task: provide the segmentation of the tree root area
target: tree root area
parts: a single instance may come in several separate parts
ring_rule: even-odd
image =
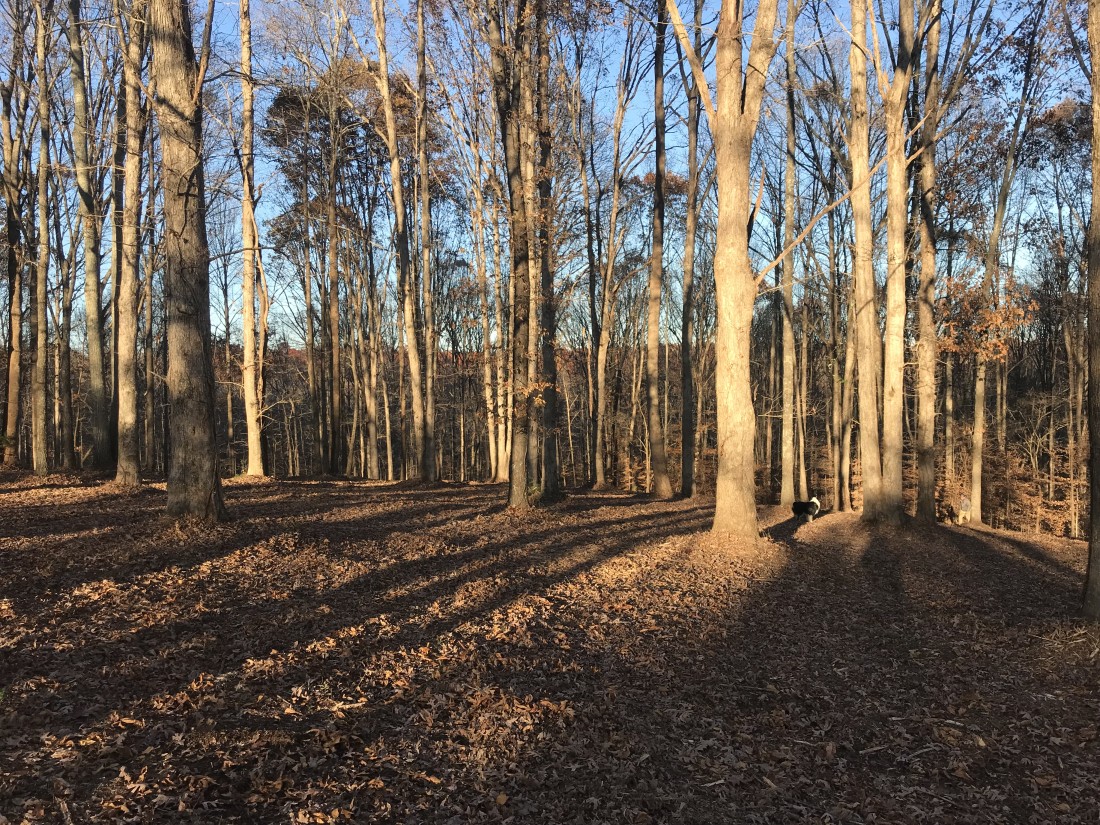
[[[827,514],[801,525],[776,507],[761,510],[764,537],[755,544],[733,544],[709,533],[714,502],[661,502],[620,494],[579,494],[519,516],[504,510],[501,486],[445,484],[430,488],[344,481],[226,483],[231,523],[207,525],[168,520],[162,486],[126,491],[71,477],[7,476],[0,477],[0,823],[584,823],[1095,823],[1100,815],[1100,632],[1076,617],[1086,552],[1084,543],[946,526],[869,527],[850,514]]]

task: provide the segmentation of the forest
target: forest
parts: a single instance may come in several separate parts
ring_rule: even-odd
[[[0,308],[0,822],[951,822],[1096,821],[1100,638],[1100,491],[1100,332],[1100,0],[444,0],[0,0],[1,279]]]

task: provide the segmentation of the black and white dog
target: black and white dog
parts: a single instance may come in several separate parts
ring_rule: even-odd
[[[792,509],[793,515],[797,518],[802,518],[807,522],[812,522],[815,516],[820,512],[821,508],[819,501],[815,496],[808,501],[797,501],[793,502]]]

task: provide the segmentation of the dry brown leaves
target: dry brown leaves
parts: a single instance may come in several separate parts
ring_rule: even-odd
[[[1097,781],[1100,634],[1074,619],[1084,545],[949,527],[875,531],[840,513],[799,527],[774,508],[761,514],[770,539],[740,547],[708,535],[709,506],[583,494],[522,517],[502,511],[500,487],[445,485],[430,489],[341,482],[230,484],[226,492],[236,521],[219,526],[178,525],[162,517],[163,491],[152,486],[134,494],[72,479],[0,478],[0,822],[147,822],[416,823],[1095,822],[1100,812]]]

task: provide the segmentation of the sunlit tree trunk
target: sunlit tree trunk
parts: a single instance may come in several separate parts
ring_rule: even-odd
[[[256,299],[258,244],[255,213],[254,154],[254,83],[252,75],[252,50],[250,0],[240,0],[240,31],[242,108],[240,161],[242,176],[242,382],[247,444],[247,462],[245,472],[247,476],[264,476],[262,441],[262,398],[259,390],[263,352],[258,346],[256,330]]]
[[[794,304],[793,300],[794,254],[792,249],[784,258],[782,264],[782,398],[780,505],[789,506],[795,499],[795,397],[796,345],[794,331]],[[788,0],[785,32],[786,106],[786,155],[784,175],[784,192],[783,241],[784,249],[791,249],[794,237],[796,183],[795,84],[797,75],[794,39],[798,7],[798,0]]]
[[[879,327],[875,296],[875,282],[872,264],[873,236],[871,205],[869,153],[869,119],[867,85],[866,0],[851,0],[852,41],[849,54],[851,74],[851,119],[849,140],[852,184],[851,200],[855,235],[852,256],[854,287],[849,319],[854,319],[859,376],[858,391],[860,452],[863,494],[863,519],[876,521],[885,514],[882,492],[882,471],[879,435],[879,411],[878,376],[880,372],[882,337]]]
[[[755,538],[757,534],[754,465],[755,415],[750,377],[751,326],[757,287],[749,255],[750,207],[752,200],[750,172],[752,145],[760,115],[766,75],[777,45],[773,35],[777,12],[777,0],[763,0],[758,4],[747,67],[743,67],[744,7],[732,0],[724,0],[718,31],[716,60],[717,90],[716,176],[719,208],[714,266],[717,314],[716,344],[717,376],[718,466],[714,530]]]
[[[122,227],[122,258],[117,281],[117,396],[118,402],[116,483],[125,487],[140,486],[140,457],[137,375],[139,265],[141,254],[141,234],[140,230],[142,167],[146,122],[146,112],[141,97],[141,68],[145,51],[145,0],[135,0],[128,14],[128,39],[124,63],[124,85],[126,122],[125,137],[126,149],[123,174]],[[123,17],[120,7],[118,17]]]
[[[168,345],[169,359],[167,381],[172,420],[170,435],[172,452],[167,485],[169,515],[215,520],[225,516],[219,479],[215,438],[214,385],[211,346],[209,288],[209,247],[207,242],[202,129],[202,80],[193,47],[189,4],[184,0],[150,0],[152,78],[157,90],[155,105],[160,130],[162,195],[164,202],[165,289],[168,319]]]

